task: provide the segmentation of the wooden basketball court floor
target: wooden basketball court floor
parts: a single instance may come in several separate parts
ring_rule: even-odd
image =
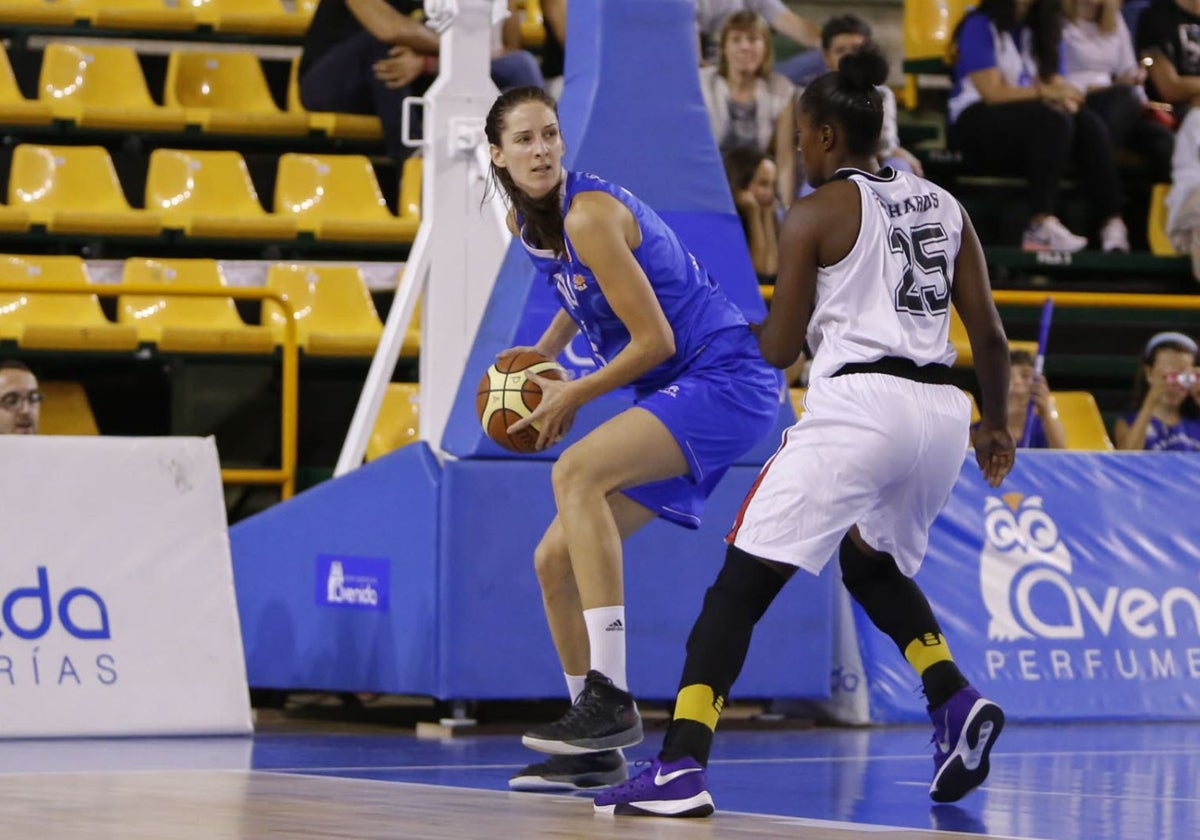
[[[707,821],[594,816],[588,796],[508,793],[506,778],[535,757],[512,735],[459,735],[443,740],[418,739],[408,730],[377,728],[347,732],[316,726],[261,732],[252,738],[11,741],[0,744],[0,831],[13,840],[256,840],[263,838],[388,838],[656,838],[758,838],[920,840],[968,835],[1043,840],[1187,840],[1200,837],[1200,724],[1009,725],[996,749],[990,783],[955,806],[932,806],[926,793],[931,766],[928,727],[762,731],[730,730],[719,736],[710,767],[710,783],[719,813]],[[661,736],[655,730],[630,759],[649,757]]]

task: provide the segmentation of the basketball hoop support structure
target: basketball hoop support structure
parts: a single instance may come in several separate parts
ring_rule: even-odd
[[[419,435],[442,458],[440,443],[464,368],[511,236],[505,223],[506,208],[497,190],[486,198],[490,156],[484,132],[485,115],[499,92],[489,78],[491,29],[502,0],[426,0],[425,9],[430,25],[440,33],[439,75],[424,97],[410,97],[404,104],[405,143],[423,150],[422,218],[334,472],[338,477],[360,466],[419,296],[423,294],[419,366],[420,398]],[[410,115],[415,107],[424,107],[423,140],[411,140]]]

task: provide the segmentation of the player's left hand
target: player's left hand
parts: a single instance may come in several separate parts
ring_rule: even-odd
[[[992,427],[982,422],[976,431],[974,440],[977,462],[989,486],[994,488],[998,486],[1012,469],[1015,457],[1015,443],[1013,437],[1005,427]]]
[[[572,383],[544,377],[528,371],[527,378],[542,388],[542,398],[540,404],[530,415],[518,421],[508,428],[508,434],[513,434],[529,426],[533,426],[539,432],[535,448],[539,451],[562,440],[570,429],[579,405],[573,395]]]

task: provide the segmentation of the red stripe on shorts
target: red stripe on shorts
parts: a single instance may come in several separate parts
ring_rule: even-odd
[[[788,435],[791,430],[790,428],[784,432],[784,438],[779,448],[764,465],[744,499],[736,517],[734,525],[725,538],[726,543],[732,545],[742,524],[745,513],[755,493],[778,455],[787,444]]]

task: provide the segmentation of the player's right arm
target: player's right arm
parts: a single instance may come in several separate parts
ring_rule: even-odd
[[[552,321],[534,346],[516,346],[505,349],[497,354],[497,359],[501,361],[522,352],[537,352],[552,359],[557,358],[573,340],[579,329],[577,325],[565,310],[559,309]],[[511,207],[506,216],[506,224],[511,234],[516,237],[520,236],[515,217],[515,212]]]
[[[968,215],[959,205],[963,223],[960,246],[955,265],[952,301],[967,331],[974,359],[974,364],[981,391],[981,421],[975,436],[976,459],[990,486],[997,487],[1013,466],[1015,444],[1007,428],[1006,408],[1011,370],[1008,341],[992,296],[983,249]]]

